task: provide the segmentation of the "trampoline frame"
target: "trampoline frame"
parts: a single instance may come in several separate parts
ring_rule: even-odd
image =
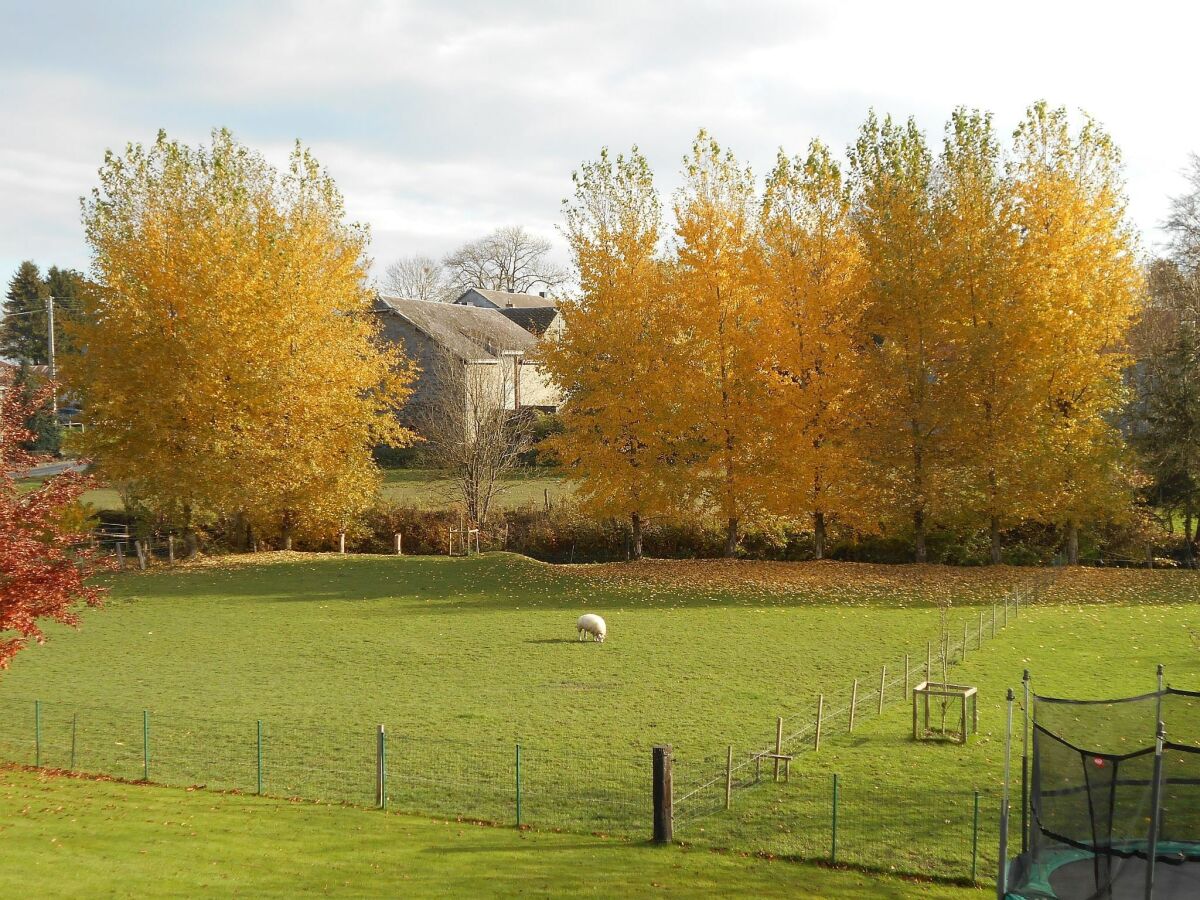
[[[1057,834],[1045,833],[1067,847],[1045,851],[1036,862],[1030,852],[1030,833],[1034,826],[1030,819],[1030,762],[1029,745],[1031,707],[1030,673],[1025,669],[1022,679],[1024,696],[1021,775],[1021,852],[1010,866],[1008,851],[1011,805],[1010,795],[1012,760],[1014,691],[1009,689],[1006,695],[1007,708],[1004,753],[1004,781],[1000,818],[1000,844],[997,900],[1022,900],[1027,895],[1008,892],[1011,870],[1021,863],[1028,865],[1026,886],[1035,886],[1036,896],[1057,897],[1051,883],[1052,874],[1065,866],[1087,859],[1095,861],[1105,857],[1137,857],[1145,861],[1144,899],[1150,900],[1154,897],[1155,873],[1160,854],[1176,847],[1180,855],[1196,858],[1196,844],[1159,844],[1161,826],[1164,746],[1178,748],[1167,741],[1162,714],[1162,697],[1166,693],[1200,696],[1188,691],[1166,690],[1164,683],[1164,667],[1160,664],[1157,668],[1157,692],[1139,697],[1121,698],[1127,701],[1145,700],[1156,696],[1154,753],[1149,822],[1145,843],[1120,849],[1110,846],[1105,854]],[[1046,697],[1038,700],[1053,703],[1113,703],[1122,701],[1073,701]],[[1065,744],[1064,739],[1035,723],[1036,727],[1055,740]]]

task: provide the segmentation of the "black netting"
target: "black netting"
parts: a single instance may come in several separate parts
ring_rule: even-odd
[[[1031,825],[1028,848],[1010,870],[1010,897],[1105,898],[1146,897],[1147,884],[1153,879],[1155,898],[1195,897],[1200,880],[1200,694],[1169,689],[1140,697],[1106,701],[1075,701],[1034,697],[1029,785]],[[1160,721],[1166,736],[1160,760],[1156,753]]]

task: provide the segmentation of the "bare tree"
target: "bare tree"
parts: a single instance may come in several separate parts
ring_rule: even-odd
[[[549,241],[531,234],[521,226],[502,227],[482,238],[466,243],[443,260],[449,281],[459,291],[475,288],[523,293],[538,285],[552,289],[566,282],[568,273],[548,259],[553,247]]]
[[[433,386],[430,396],[414,412],[414,425],[427,442],[435,464],[446,473],[452,494],[462,503],[469,521],[476,526],[483,525],[495,501],[507,488],[504,477],[518,467],[520,458],[532,445],[534,417],[526,410],[514,409],[518,363],[510,357],[484,362],[467,362],[444,350],[437,356],[426,374]]]
[[[445,267],[438,261],[430,257],[418,255],[399,258],[387,267],[382,285],[385,291],[405,299],[439,302],[451,302],[455,296],[454,289],[449,283]]]

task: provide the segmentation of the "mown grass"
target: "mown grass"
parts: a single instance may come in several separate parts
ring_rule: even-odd
[[[738,894],[759,897],[820,897],[835,900],[922,897],[947,899],[968,896],[964,890],[700,850],[650,846],[598,838],[493,828],[322,805],[91,781],[0,768],[0,896],[19,897],[250,895],[258,897],[292,897],[300,895],[437,897],[454,896],[632,897],[669,895],[689,897]]]
[[[374,726],[389,728],[389,790],[393,808],[513,821],[515,742],[523,743],[525,822],[643,836],[649,824],[649,747],[664,742],[675,747],[677,798],[709,779],[719,779],[680,806],[679,838],[699,843],[817,858],[829,855],[831,779],[838,772],[842,791],[839,861],[963,878],[971,858],[972,792],[984,792],[977,872],[986,881],[995,869],[994,813],[1001,758],[1003,691],[1029,666],[1043,692],[1110,696],[1147,690],[1159,661],[1178,684],[1200,683],[1195,639],[1198,580],[1189,572],[1060,573],[1036,604],[976,652],[973,641],[981,609],[990,632],[990,603],[1038,574],[1025,570],[961,570],[845,564],[649,563],[638,566],[551,567],[504,553],[469,559],[274,555],[255,562],[245,557],[194,568],[115,576],[108,608],[86,613],[80,632],[55,629],[47,646],[23,652],[0,682],[0,750],[25,763],[32,752],[32,699],[42,698],[43,764],[67,766],[73,712],[78,766],[138,779],[143,774],[141,709],[150,709],[151,779],[254,790],[257,719],[264,721],[265,791],[369,804],[374,790]],[[898,678],[907,651],[915,673],[945,614],[956,641],[968,622],[972,649],[951,678],[980,686],[980,733],[966,747],[911,742],[909,708],[893,683],[882,718],[873,718],[881,665]],[[844,716],[827,723],[820,754],[801,752],[808,738],[788,746],[798,753],[790,783],[736,791],[732,813],[720,812],[725,747],[732,743],[739,761],[773,743],[777,715],[790,735],[811,723],[818,693],[826,696],[827,710],[845,706],[853,677],[861,681],[858,724],[851,736]],[[610,624],[605,645],[576,642],[574,620],[584,609],[602,613]]]

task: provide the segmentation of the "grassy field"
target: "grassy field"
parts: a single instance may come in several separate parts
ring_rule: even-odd
[[[0,869],[0,895],[10,897],[251,895],[291,897],[295,895],[440,897],[451,896],[711,896],[718,893],[762,897],[820,897],[835,900],[920,897],[941,900],[971,896],[964,890],[730,854],[628,843],[607,839],[474,826],[323,805],[91,781],[0,768],[0,841],[5,849]]]
[[[828,722],[820,754],[801,753],[790,783],[737,791],[732,813],[719,812],[723,780],[680,803],[678,837],[690,842],[820,858],[829,852],[830,781],[836,771],[842,782],[839,859],[882,868],[961,877],[971,854],[972,792],[983,792],[978,870],[984,880],[995,870],[994,800],[1001,773],[1003,694],[1028,666],[1041,692],[1096,696],[1141,692],[1151,687],[1157,661],[1180,686],[1200,684],[1198,585],[1194,573],[1084,570],[1058,573],[1038,601],[976,651],[973,638],[981,610],[989,627],[992,602],[1037,575],[1029,570],[719,562],[553,567],[503,553],[470,559],[272,555],[115,577],[107,609],[86,612],[81,630],[53,629],[49,645],[24,652],[0,681],[0,752],[20,762],[32,762],[33,699],[42,699],[43,764],[66,766],[75,713],[77,766],[137,779],[143,772],[141,709],[150,709],[151,780],[254,789],[256,720],[264,720],[265,792],[368,803],[373,793],[374,725],[389,728],[389,787],[393,808],[513,821],[514,743],[523,743],[525,822],[643,836],[649,820],[648,757],[652,743],[671,743],[677,755],[676,797],[721,774],[729,743],[739,759],[772,743],[778,715],[790,735],[811,723],[818,693],[832,710],[847,705],[851,679],[861,679],[858,726],[847,735],[845,717]],[[968,623],[972,649],[951,678],[980,686],[980,734],[966,747],[911,742],[909,712],[894,681],[910,652],[914,670],[943,625],[956,637]],[[601,646],[574,640],[573,621],[581,610],[598,611],[609,621],[609,641]],[[883,717],[874,717],[882,665],[891,672]]]
[[[440,508],[454,505],[457,501],[452,484],[440,477],[440,473],[434,470],[416,469],[384,469],[383,474],[384,481],[381,493],[384,498],[400,504],[422,508]],[[504,480],[501,493],[496,501],[500,509],[513,509],[531,505],[541,508],[548,498],[552,505],[570,497],[571,490],[565,479],[555,474],[546,474],[540,472],[518,473]]]
[[[421,469],[384,469],[381,497],[399,504],[425,509],[434,509],[452,506],[457,502],[452,485],[433,470]],[[571,489],[565,478],[554,474],[539,473],[518,473],[504,480],[501,494],[495,499],[499,509],[513,509],[531,505],[541,508],[547,500],[553,505],[570,497]],[[123,510],[123,503],[118,491],[102,486],[84,493],[82,500],[97,509]],[[27,479],[18,483],[18,491],[30,491],[44,483],[42,479]]]

